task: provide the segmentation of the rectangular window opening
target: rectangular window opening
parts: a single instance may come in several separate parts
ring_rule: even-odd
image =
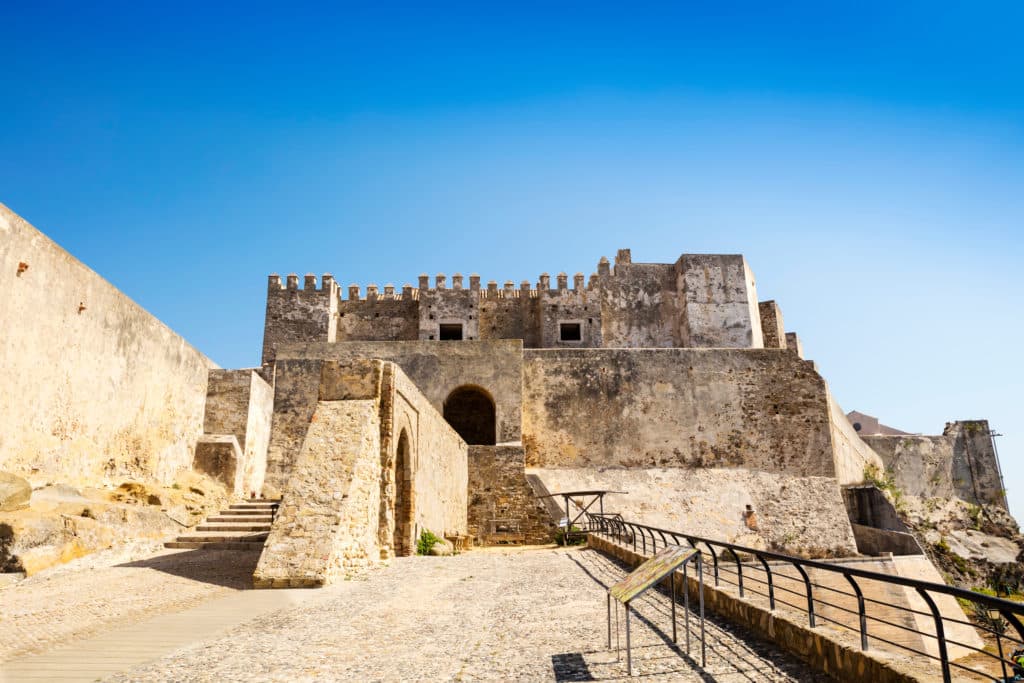
[[[580,323],[560,323],[560,341],[580,341],[582,340]]]
[[[442,324],[439,325],[439,340],[463,340],[463,326],[461,323],[449,324]]]

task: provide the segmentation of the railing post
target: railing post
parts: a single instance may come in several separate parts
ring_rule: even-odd
[[[944,683],[951,683],[951,673],[949,663],[947,647],[944,631],[944,627],[941,615],[933,599],[924,588],[919,586],[916,589],[928,605],[932,613],[935,622],[937,639]]]
[[[739,596],[744,598],[744,592],[742,568],[742,564],[736,552],[730,547],[726,547],[733,556],[737,566]]]
[[[761,563],[766,573],[769,597],[770,609],[774,611],[775,607],[775,601],[773,579],[772,573],[766,560],[761,556],[757,554],[757,558]]]
[[[794,566],[802,576],[806,590],[808,615],[810,628],[815,628],[815,616],[812,585],[808,575],[801,565],[793,563]]]
[[[862,651],[868,649],[867,627],[865,604],[862,592],[858,585],[849,574],[843,573],[844,576],[854,589],[858,604],[858,610],[860,626],[861,644]]]
[[[718,557],[714,550],[713,546],[709,542],[705,542],[705,544],[713,558],[713,573],[715,585],[717,588],[719,585],[719,564]]]

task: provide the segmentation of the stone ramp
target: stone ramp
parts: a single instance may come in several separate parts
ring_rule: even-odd
[[[272,527],[273,520],[279,505],[278,501],[250,500],[245,502],[231,505],[227,510],[222,510],[219,514],[210,516],[196,527],[194,531],[177,537],[175,541],[164,543],[165,547],[172,549],[195,549],[204,548],[226,550],[261,551]]]

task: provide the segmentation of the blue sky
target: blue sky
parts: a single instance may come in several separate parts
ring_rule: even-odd
[[[681,252],[744,252],[753,267],[761,299],[775,298],[845,409],[860,409],[908,431],[938,433],[947,419],[988,417],[997,431],[1013,512],[1024,518],[1024,435],[1020,264],[1024,261],[1024,53],[1019,38],[1024,9],[1020,3],[806,3],[622,4],[516,2],[442,5],[192,4],[3,4],[4,66],[0,68],[0,198],[225,367],[258,364],[266,277],[269,272],[332,272],[343,285],[414,282],[419,272],[479,272],[485,280],[534,279],[542,272],[592,272],[599,257],[629,246],[636,261],[672,262]]]

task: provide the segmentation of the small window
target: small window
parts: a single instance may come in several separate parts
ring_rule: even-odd
[[[459,323],[454,324],[439,324],[439,340],[463,340],[463,325]]]
[[[580,341],[582,340],[580,323],[560,323],[560,341]]]

